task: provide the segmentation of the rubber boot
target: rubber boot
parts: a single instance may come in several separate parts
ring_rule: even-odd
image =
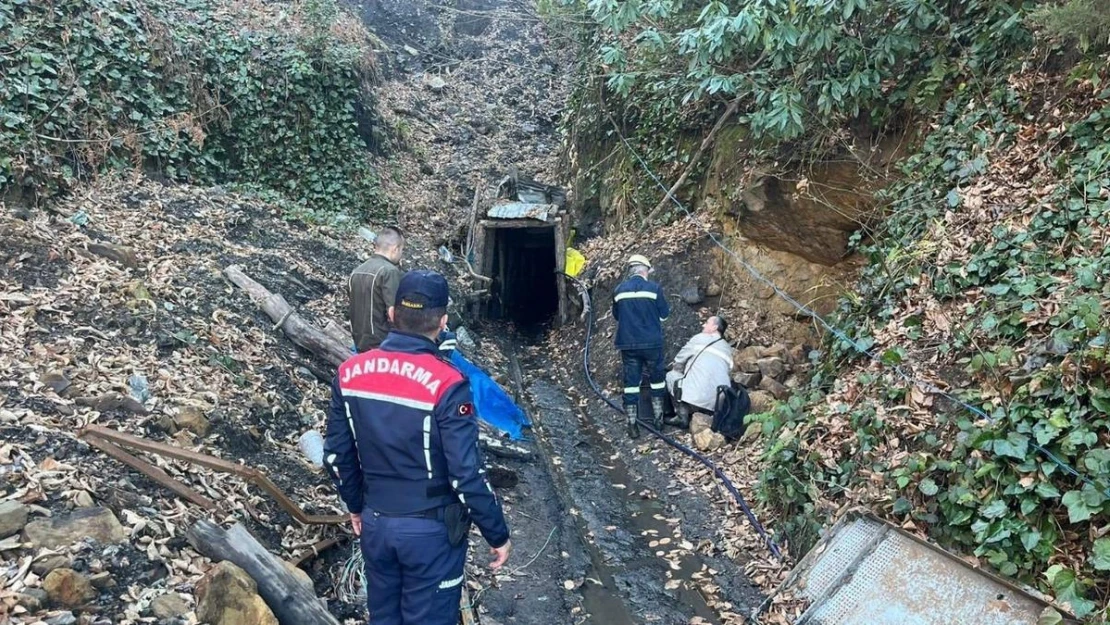
[[[657,430],[662,431],[663,427],[663,397],[652,397],[652,412],[653,410],[652,421]]]
[[[639,437],[638,412],[638,406],[634,404],[624,406],[627,417],[627,422],[628,434],[630,439],[635,439]]]
[[[675,402],[675,414],[664,420],[665,424],[682,429],[688,429],[691,417],[689,406],[682,402]]]

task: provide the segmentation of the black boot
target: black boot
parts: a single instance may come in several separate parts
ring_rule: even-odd
[[[682,429],[688,429],[690,424],[691,416],[690,409],[688,405],[681,402],[676,402],[675,411],[677,413],[665,421],[666,424]]]
[[[625,412],[627,416],[627,425],[629,438],[634,439],[638,438],[640,433],[638,423],[638,406],[634,404],[625,405]]]
[[[663,397],[654,397],[652,400],[652,412],[653,410],[652,420],[653,424],[656,429],[661,431],[663,427]]]

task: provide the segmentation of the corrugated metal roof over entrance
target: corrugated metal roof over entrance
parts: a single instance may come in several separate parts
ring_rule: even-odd
[[[544,204],[515,201],[496,204],[487,211],[487,217],[499,219],[534,219],[547,222],[549,215],[558,211],[558,207],[554,204]]]

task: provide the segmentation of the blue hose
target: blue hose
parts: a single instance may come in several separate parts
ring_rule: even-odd
[[[781,551],[773,539],[766,531],[735,486],[720,468],[708,458],[680,442],[664,434],[646,422],[639,420],[639,425],[672,447],[697,460],[713,471],[714,475],[723,482],[726,489],[733,496],[755,530],[764,540],[772,555],[778,560],[782,559]],[[584,285],[576,278],[567,276],[581,287],[580,291],[583,297],[588,316],[587,332],[583,360],[584,371],[587,381],[597,395],[614,410],[623,416],[625,413],[622,407],[606,396],[592,376],[589,365],[589,356],[593,333],[594,318],[592,302]]]

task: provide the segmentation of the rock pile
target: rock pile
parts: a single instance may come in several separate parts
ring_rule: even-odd
[[[748,346],[738,351],[734,356],[733,380],[749,389],[752,400],[752,413],[766,412],[776,401],[782,401],[788,398],[793,389],[798,388],[811,367],[808,357],[808,351],[804,346],[798,345],[791,347],[781,343],[768,346]]]

